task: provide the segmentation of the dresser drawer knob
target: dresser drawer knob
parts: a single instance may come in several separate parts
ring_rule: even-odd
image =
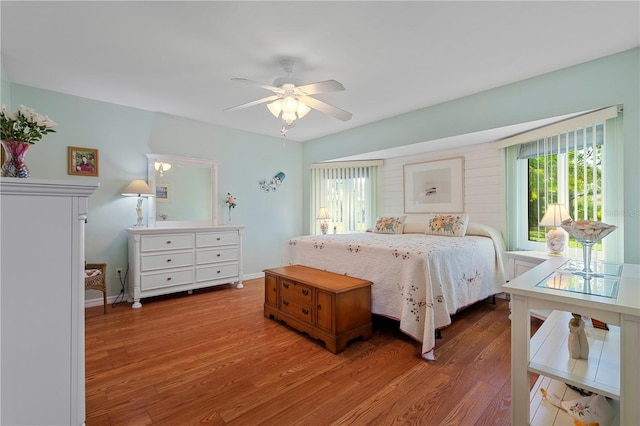
[[[217,237],[216,240],[219,241],[222,239],[219,237]]]
[[[289,306],[289,302],[285,300],[282,301],[283,305],[288,306]]]
[[[173,279],[171,277],[167,277],[166,280],[166,281],[170,281]]]
[[[170,258],[165,261],[170,262],[173,260]]]
[[[310,295],[309,294],[309,290],[307,289],[303,289],[301,290],[303,295],[306,296]]]
[[[322,307],[319,303],[317,306],[317,309],[318,311],[322,309]]]
[[[309,314],[309,310],[305,308],[302,308],[301,310],[304,315],[308,315]]]
[[[219,270],[216,272],[219,274],[222,272]]]
[[[217,257],[220,257],[222,255],[219,253],[218,252]]]
[[[166,244],[171,244],[172,242],[173,241],[170,240],[166,241]]]
[[[284,283],[282,284],[285,289],[288,289],[289,288],[289,284],[288,283]]]

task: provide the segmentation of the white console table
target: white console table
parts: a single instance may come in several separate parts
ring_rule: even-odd
[[[135,309],[141,307],[140,298],[161,295],[237,282],[237,288],[243,288],[242,251],[242,226],[202,226],[204,227],[148,228],[128,228],[129,236],[128,248],[130,275],[129,295]]]
[[[530,372],[575,385],[620,401],[617,416],[620,425],[640,425],[640,364],[637,359],[640,349],[640,265],[624,264],[619,282],[617,296],[613,298],[567,291],[539,286],[555,273],[569,259],[563,258],[552,258],[517,277],[503,286],[503,290],[511,294],[512,311],[511,356],[511,380],[512,392],[511,423],[515,425],[531,424]],[[565,340],[546,337],[555,337],[566,330],[566,323],[554,330],[544,324],[530,341],[530,309],[551,309],[555,311],[578,313],[605,322],[611,326],[610,336],[596,337],[607,350],[591,351],[588,360],[570,360]],[[597,365],[607,365],[606,369],[594,374]]]

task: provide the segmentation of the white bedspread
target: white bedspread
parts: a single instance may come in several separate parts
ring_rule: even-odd
[[[284,265],[299,264],[350,276],[366,279],[372,282],[372,313],[389,317],[399,320],[401,331],[422,343],[422,358],[435,361],[435,330],[451,324],[450,315],[466,306],[500,292],[505,280],[502,256],[496,249],[502,247],[502,242],[483,236],[445,237],[420,234],[388,234],[360,233],[354,234],[320,235],[299,237],[289,240],[285,250]]]

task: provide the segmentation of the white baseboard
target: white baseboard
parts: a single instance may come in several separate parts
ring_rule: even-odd
[[[87,308],[99,306],[103,306],[103,299],[101,295],[99,297],[91,299],[85,299],[85,303],[84,307]],[[125,294],[123,299],[120,295],[114,296],[107,296],[107,304],[112,304],[117,300],[132,303],[128,301],[129,297],[128,294]],[[244,281],[253,279],[264,278],[264,273],[260,272],[261,273],[257,273],[244,275],[243,280]]]

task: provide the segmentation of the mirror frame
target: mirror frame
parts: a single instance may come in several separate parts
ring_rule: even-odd
[[[155,227],[175,227],[198,226],[214,226],[218,225],[217,205],[216,201],[218,198],[217,184],[218,178],[218,162],[211,160],[196,158],[151,153],[147,153],[148,165],[148,183],[155,193],[156,183],[156,171],[154,166],[155,162],[164,162],[173,165],[177,164],[190,165],[211,169],[211,187],[212,191],[211,206],[211,215],[210,220],[200,221],[156,221],[156,201],[155,196],[148,197],[148,225],[150,228]]]

